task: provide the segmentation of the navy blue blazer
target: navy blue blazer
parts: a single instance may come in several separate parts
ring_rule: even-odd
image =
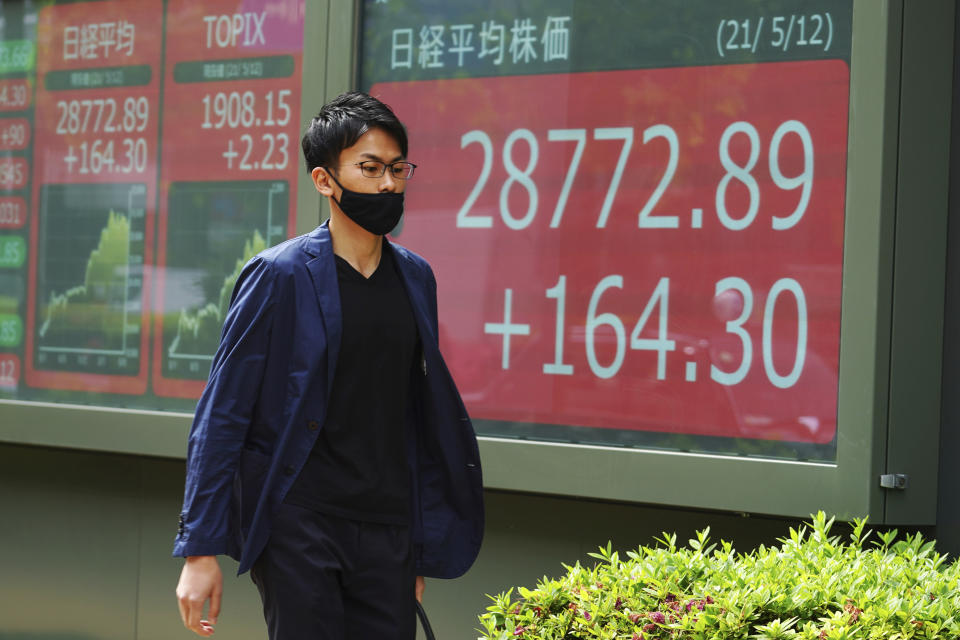
[[[200,399],[189,435],[185,492],[174,556],[227,554],[239,561],[239,573],[247,572],[266,544],[275,512],[304,465],[325,420],[342,331],[338,283],[330,233],[326,223],[311,232],[264,251],[247,263],[238,279],[207,385]],[[472,565],[481,544],[484,517],[480,460],[473,427],[438,347],[436,280],[426,260],[389,241],[383,250],[391,250],[411,303],[422,344],[421,362],[411,381],[408,415],[408,456],[412,477],[412,534],[418,574],[449,579],[461,575]]]

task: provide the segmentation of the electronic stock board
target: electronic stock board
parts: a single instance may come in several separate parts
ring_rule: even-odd
[[[441,341],[473,417],[482,419],[484,433],[544,440],[784,455],[806,459],[833,459],[836,438],[852,7],[851,2],[756,2],[612,3],[602,2],[448,3],[392,0],[366,3],[362,43],[361,84],[400,112],[411,132],[410,158],[418,167],[399,240],[430,258],[440,285]]]
[[[2,201],[2,346],[0,382],[5,393],[17,398],[157,409],[189,410],[202,389],[218,340],[222,321],[239,268],[255,253],[290,236],[295,227],[295,187],[298,179],[304,0],[170,2],[91,2],[4,6],[7,33],[18,23],[23,32],[16,38],[4,37],[5,77],[0,81]]]
[[[815,508],[875,516],[882,505],[873,475],[884,468],[887,410],[899,384],[885,367],[898,352],[916,352],[888,323],[903,317],[885,279],[907,277],[892,268],[894,197],[910,190],[896,183],[894,133],[922,127],[922,120],[897,122],[912,102],[892,74],[910,36],[898,2],[763,0],[661,2],[365,0],[116,1],[4,3],[0,48],[0,401],[16,419],[14,440],[53,444],[65,433],[30,440],[24,419],[43,430],[83,404],[100,431],[85,446],[102,447],[140,429],[115,450],[179,456],[186,419],[203,387],[234,278],[250,255],[314,225],[297,143],[310,111],[340,90],[358,86],[390,104],[407,126],[416,174],[408,185],[405,216],[391,238],[426,257],[438,277],[441,347],[481,439],[488,487],[802,515]],[[563,466],[565,474],[539,472],[546,464]]]

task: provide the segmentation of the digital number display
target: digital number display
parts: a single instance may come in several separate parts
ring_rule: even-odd
[[[0,8],[3,25],[3,38],[0,42],[0,393],[15,394],[21,389],[22,359],[25,337],[24,314],[26,302],[27,263],[29,258],[28,237],[29,202],[32,174],[33,118],[33,99],[36,52],[34,32],[36,21],[35,8],[19,3]]]
[[[182,411],[190,409],[201,392],[218,342],[223,318],[239,270],[254,254],[289,237],[295,228],[305,5],[304,0],[254,1],[229,0],[129,2],[110,0],[3,5],[0,14],[6,30],[0,44],[0,397]]]
[[[0,196],[0,229],[19,229],[25,224],[26,218],[26,202],[23,197],[17,196]]]
[[[480,433],[499,436],[832,460],[836,437],[852,2],[690,0],[679,13],[650,0],[621,4],[614,13],[601,0],[446,3],[439,0],[368,1],[363,4],[359,84],[392,106],[410,129],[410,160],[420,165],[407,193],[407,212],[394,237],[431,261],[438,276],[442,348]],[[0,8],[7,27],[0,55],[0,375],[3,397],[186,410],[202,390],[236,273],[249,256],[293,234],[298,170],[305,0],[169,2],[68,2]]]
[[[168,17],[178,24],[177,32],[168,32],[163,113],[177,115],[176,126],[164,129],[161,181],[168,186],[160,196],[158,312],[155,320],[153,351],[154,392],[162,396],[196,398],[207,378],[234,283],[243,265],[255,254],[285,239],[295,226],[295,189],[298,167],[302,49],[303,0],[280,1],[282,11],[238,10],[237,2],[197,2],[173,0],[168,5]]]
[[[0,190],[19,190],[26,186],[30,173],[29,164],[26,158],[20,157],[0,157]]]
[[[0,81],[0,112],[17,111],[21,111],[29,108],[32,93],[32,89],[27,79],[5,79]]]
[[[31,127],[30,122],[24,118],[9,118],[5,119],[0,119],[0,151],[19,150],[25,150],[29,144]]]
[[[517,18],[501,21],[496,8],[430,13],[436,3],[407,1],[403,7],[367,5],[363,65],[371,92],[393,107],[408,128],[416,178],[408,185],[405,218],[395,238],[430,260],[438,279],[441,347],[480,432],[495,435],[742,452],[744,441],[780,441],[793,454],[829,459],[836,436],[849,82],[849,10],[809,8],[777,16],[755,8],[751,17],[729,2],[721,9],[697,2],[703,13],[687,31],[702,35],[701,64],[656,66],[669,52],[630,54],[611,65],[586,16],[597,3],[579,3],[569,16],[548,3],[523,3]],[[665,43],[680,26],[661,13],[661,21],[644,28]]]
[[[16,391],[20,378],[20,360],[17,355],[9,353],[0,354],[0,388],[12,391]]]
[[[35,114],[36,147],[44,150],[35,156],[27,325],[26,376],[29,385],[80,390],[94,388],[102,392],[142,393],[146,390],[148,314],[153,238],[157,180],[155,163],[158,135],[162,40],[153,34],[164,18],[161,4],[106,2],[48,6],[40,11],[37,35],[40,48]]]

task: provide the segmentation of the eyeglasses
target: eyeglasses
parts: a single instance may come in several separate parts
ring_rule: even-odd
[[[397,179],[406,180],[412,178],[415,169],[417,165],[409,162],[401,161],[389,163],[384,163],[380,161],[368,160],[352,164],[360,167],[362,175],[367,178],[381,178],[389,167],[392,178]]]

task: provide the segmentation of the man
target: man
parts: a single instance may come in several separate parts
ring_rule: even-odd
[[[466,572],[479,550],[483,525],[482,485],[477,445],[471,423],[438,349],[436,281],[426,261],[383,237],[400,221],[404,190],[416,166],[407,162],[407,134],[387,105],[361,92],[342,94],[322,108],[301,141],[307,167],[317,191],[330,200],[331,219],[312,232],[262,252],[247,264],[236,284],[218,350],[190,432],[185,497],[174,555],[187,557],[176,592],[184,625],[201,635],[212,635],[220,609],[222,578],[216,556],[224,553],[238,560],[240,575],[249,569],[261,596],[270,639],[414,638],[416,602],[423,592],[423,576],[451,578]],[[209,599],[209,619],[200,619]]]

